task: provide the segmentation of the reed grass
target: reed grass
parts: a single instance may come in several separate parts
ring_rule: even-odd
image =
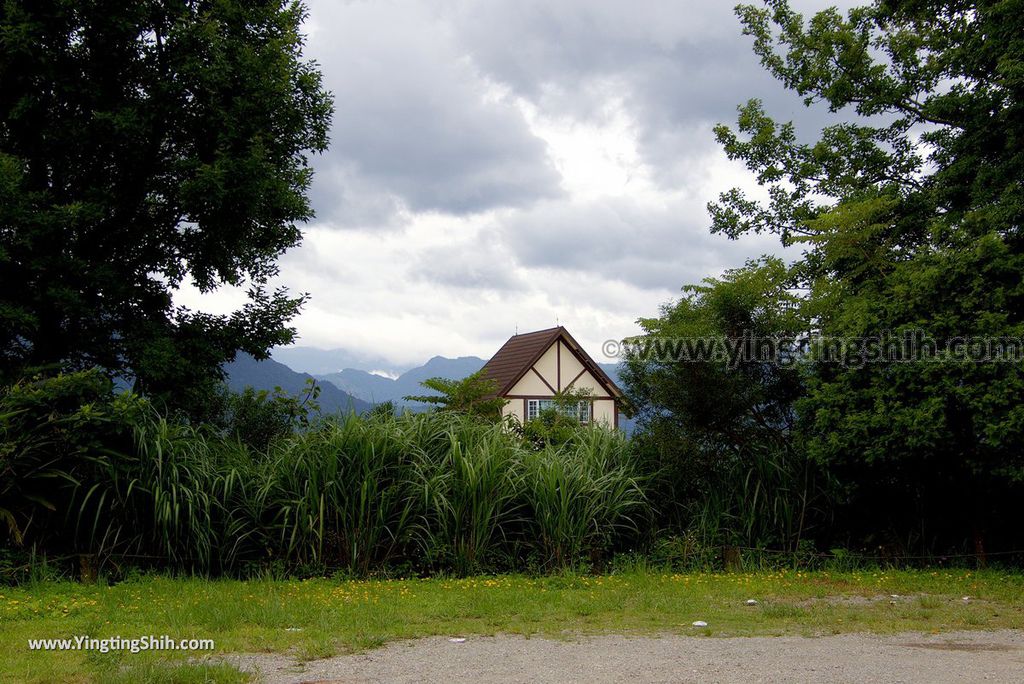
[[[131,448],[96,448],[81,456],[56,507],[65,509],[62,523],[54,519],[48,529],[50,546],[98,556],[100,561],[151,557],[153,565],[196,574],[242,574],[256,570],[340,572],[360,577],[377,572],[447,572],[463,575],[482,571],[521,569],[532,563],[544,568],[564,567],[612,552],[636,527],[637,516],[646,514],[647,504],[627,441],[608,430],[582,429],[577,441],[536,451],[506,427],[451,413],[351,415],[327,419],[258,451],[205,427],[176,423],[149,411],[132,426]]]

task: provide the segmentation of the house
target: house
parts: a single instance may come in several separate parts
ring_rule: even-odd
[[[590,395],[570,412],[583,423],[618,427],[620,405],[624,394],[600,367],[572,337],[564,327],[559,327],[516,335],[510,338],[484,366],[481,374],[496,383],[496,395],[507,400],[503,409],[503,416],[513,415],[522,423],[536,417],[543,409],[552,406],[556,393],[572,390],[588,390]]]

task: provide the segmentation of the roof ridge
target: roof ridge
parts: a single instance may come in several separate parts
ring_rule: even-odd
[[[518,337],[522,337],[532,335],[536,335],[542,333],[548,333],[552,332],[556,330],[564,330],[564,327],[560,326],[554,326],[556,327],[547,328],[539,330],[522,333],[516,333],[512,338]]]

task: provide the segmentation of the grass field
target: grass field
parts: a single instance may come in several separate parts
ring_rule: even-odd
[[[630,573],[605,576],[568,575],[538,578],[515,576],[375,581],[300,580],[235,581],[144,577],[110,586],[56,581],[0,590],[0,680],[15,682],[92,681],[236,682],[246,680],[237,670],[178,653],[70,651],[54,652],[29,651],[28,639],[87,636],[135,638],[146,635],[215,639],[215,653],[279,651],[307,659],[378,646],[392,640],[424,636],[511,633],[563,636],[584,633],[643,633],[672,632],[702,636],[795,634],[808,636],[855,631],[881,632],[1024,628],[1024,575],[960,570],[880,571],[851,573],[797,572],[710,574]],[[696,619],[709,623],[707,628],[693,628]]]

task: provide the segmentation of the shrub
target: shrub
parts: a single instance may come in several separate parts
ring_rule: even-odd
[[[247,386],[242,392],[233,392],[224,385],[221,390],[221,414],[215,424],[227,435],[257,450],[266,450],[274,441],[286,438],[298,430],[309,428],[319,414],[319,402],[320,387],[310,377],[303,392],[294,396],[277,386],[273,391],[259,390]]]
[[[5,388],[0,395],[0,519],[6,528],[8,539],[19,546],[29,538],[44,538],[50,526],[60,524],[57,514],[68,512],[68,501],[83,483],[93,481],[92,462],[111,450],[130,449],[132,429],[149,409],[144,400],[130,393],[114,396],[112,381],[97,371],[85,371],[46,378],[38,377]]]

